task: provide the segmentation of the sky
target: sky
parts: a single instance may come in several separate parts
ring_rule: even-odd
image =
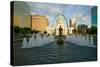
[[[91,24],[91,8],[94,6],[80,5],[75,5],[65,4],[61,4],[47,3],[32,2],[27,2],[28,6],[29,5],[31,12],[30,10],[32,16],[33,15],[37,15],[35,14],[41,15],[45,15],[48,19],[48,21],[51,27],[55,22],[56,17],[59,13],[60,14],[64,15],[67,21],[68,23],[71,17],[72,19],[74,17],[76,19],[76,23],[77,25],[81,24],[85,24],[89,26],[90,28]]]

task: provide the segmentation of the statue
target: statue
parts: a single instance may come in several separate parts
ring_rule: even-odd
[[[57,44],[63,44],[64,42],[62,38],[63,32],[62,34],[63,30],[60,25],[59,32],[59,39],[57,40]]]
[[[60,25],[59,32],[59,36],[63,36],[62,35],[63,30]]]

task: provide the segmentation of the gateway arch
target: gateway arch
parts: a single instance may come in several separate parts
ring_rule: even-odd
[[[53,26],[53,30],[55,35],[59,35],[59,29],[61,26],[62,30],[62,34],[65,35],[69,34],[69,26],[66,18],[63,14],[60,14],[56,15],[56,18]]]

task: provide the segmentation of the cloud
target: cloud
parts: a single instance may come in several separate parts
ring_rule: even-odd
[[[61,14],[63,12],[61,8],[57,8],[56,6],[56,8],[54,7],[46,6],[47,10],[51,13],[60,13]]]
[[[90,28],[91,24],[91,16],[83,14],[84,13],[80,12],[75,14],[71,17],[75,17],[77,21],[78,24],[85,24],[89,26]]]
[[[89,19],[89,16],[83,16],[82,19],[84,21]]]
[[[91,17],[87,15],[84,15],[84,14],[80,12],[81,13],[77,13],[72,16],[73,17],[79,19],[81,19],[83,21],[87,20]]]
[[[91,17],[89,16],[84,16],[80,19],[84,22],[82,23],[85,24],[89,26],[90,28],[91,24]]]
[[[62,14],[62,12],[63,12],[61,8],[55,6],[53,7],[52,5],[46,4],[41,4],[41,2],[39,6],[39,3],[33,3],[35,4],[31,3],[29,3],[27,4],[31,7],[31,11],[34,13],[35,12],[41,13],[41,11],[45,13],[46,12],[50,13],[51,14],[59,13]]]
[[[73,16],[73,17],[78,18],[82,18],[84,16],[82,12],[77,12],[79,13],[75,13]]]
[[[38,13],[31,11],[31,14],[34,15],[38,14]]]

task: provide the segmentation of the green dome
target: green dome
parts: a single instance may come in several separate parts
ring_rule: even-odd
[[[60,23],[58,24],[63,23],[64,23],[64,17],[62,15],[58,15],[56,18],[56,23]]]

